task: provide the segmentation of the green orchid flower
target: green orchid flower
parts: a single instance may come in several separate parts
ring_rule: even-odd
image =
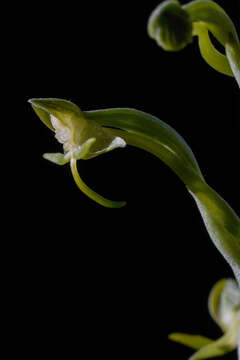
[[[107,207],[122,207],[126,202],[115,202],[104,198],[87,187],[80,177],[77,168],[77,159],[90,159],[118,147],[122,147],[128,144],[147,151],[155,155],[170,167],[182,181],[196,202],[207,230],[213,242],[231,266],[240,285],[240,221],[238,217],[228,204],[206,183],[193,153],[182,137],[171,127],[152,115],[133,109],[111,109],[82,112],[77,106],[68,101],[57,99],[34,99],[29,100],[40,119],[54,132],[58,141],[63,144],[64,153],[44,154],[45,158],[59,165],[70,163],[72,174],[77,185],[85,194],[98,203]],[[171,334],[171,339],[191,346],[199,350],[192,359],[201,359],[223,354],[235,348],[237,341],[237,333],[240,327],[239,318],[239,307],[234,299],[239,299],[239,290],[230,280],[223,286],[217,285],[210,297],[210,312],[226,334],[215,342],[203,337],[180,334]],[[238,294],[232,299],[236,307],[230,306],[230,293]]]
[[[148,24],[148,35],[155,40],[159,46],[168,51],[179,51],[192,42],[194,36],[198,36],[200,51],[202,56],[207,63],[216,70],[226,75],[235,77],[240,88],[240,42],[234,25],[227,13],[217,4],[213,1],[209,0],[195,0],[183,6],[176,0],[166,0],[159,5],[150,16]],[[210,32],[225,49],[225,54],[218,51],[213,44],[209,36]]]
[[[94,121],[87,121],[85,117],[79,108],[69,101],[58,99],[31,99],[29,101],[37,114],[40,118],[51,130],[55,131],[55,137],[63,145],[64,153],[44,153],[44,158],[58,165],[70,164],[73,177],[77,185],[82,192],[101,205],[108,207],[116,208],[124,206],[126,202],[119,202],[108,200],[95,192],[84,183],[79,175],[77,167],[77,160],[84,159],[90,159],[99,155],[110,151],[116,148],[125,146],[126,142],[121,138],[112,134],[110,129],[102,128],[99,124]]]
[[[240,284],[240,221],[237,215],[225,201],[208,185],[204,179],[194,155],[184,140],[175,130],[165,123],[152,115],[133,109],[111,109],[82,112],[74,103],[59,99],[32,99],[30,101],[35,111],[43,122],[52,130],[54,130],[58,139],[64,145],[64,154],[44,154],[45,158],[55,163],[62,165],[69,162],[75,182],[82,191],[92,199],[104,206],[111,207],[122,207],[126,202],[115,202],[106,199],[89,188],[83,182],[78,173],[76,164],[78,159],[88,159],[111,150],[117,147],[121,147],[127,144],[146,150],[159,158],[171,168],[182,181],[196,202],[211,238],[232,268]]]
[[[170,339],[176,342],[183,344],[198,351],[189,359],[194,360],[200,360],[224,355],[236,349],[238,341],[238,333],[240,326],[240,288],[234,280],[230,279],[222,279],[213,288],[210,294],[208,304],[210,313],[215,322],[217,323],[223,332],[223,336],[215,341],[205,337],[197,335],[191,335],[179,333],[174,333],[169,336]]]

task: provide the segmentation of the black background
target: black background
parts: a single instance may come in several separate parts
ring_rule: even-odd
[[[128,201],[127,207],[120,209],[106,209],[96,204],[82,194],[75,185],[68,166],[59,167],[41,158],[44,152],[55,152],[61,149],[53,135],[34,114],[26,99],[38,97],[55,97],[71,100],[83,110],[117,107],[131,107],[153,114],[174,127],[186,140],[195,154],[206,180],[239,212],[239,90],[235,81],[214,71],[201,59],[196,40],[180,53],[163,52],[147,35],[146,28],[148,17],[159,1],[69,1],[63,4],[50,2],[23,4],[14,10],[22,12],[15,22],[16,31],[14,46],[15,65],[13,71],[15,78],[14,92],[21,95],[21,107],[24,111],[20,123],[19,137],[25,157],[13,160],[17,171],[19,200],[13,202],[12,212],[17,220],[18,237],[10,237],[11,253],[8,271],[13,273],[14,309],[18,318],[16,330],[27,338],[18,345],[26,357],[40,355],[78,357],[89,359],[96,355],[109,359],[146,357],[150,359],[169,358],[186,359],[192,351],[167,340],[167,334],[177,331],[201,334],[215,338],[220,336],[220,331],[210,318],[207,309],[207,296],[213,284],[221,278],[232,276],[231,270],[211,242],[193,200],[177,177],[158,159],[137,149],[127,147],[79,164],[80,174],[89,186],[110,199]],[[224,7],[240,30],[238,1],[216,1]]]

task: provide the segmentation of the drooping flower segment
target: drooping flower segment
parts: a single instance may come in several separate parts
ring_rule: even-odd
[[[229,76],[235,76],[240,88],[240,45],[238,36],[235,27],[233,23],[225,11],[217,4],[210,0],[195,0],[183,6],[176,0],[166,0],[159,5],[152,13],[149,19],[148,26],[148,32],[150,37],[156,40],[157,44],[167,51],[179,51],[192,42],[193,36],[198,36],[201,55],[209,65],[218,71]],[[225,49],[225,54],[220,53],[213,44],[209,36],[209,32],[213,35]]]

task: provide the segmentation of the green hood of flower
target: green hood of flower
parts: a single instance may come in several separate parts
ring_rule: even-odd
[[[55,131],[55,136],[58,141],[63,144],[64,152],[64,156],[61,157],[59,153],[55,154],[45,154],[44,157],[51,161],[52,161],[61,165],[70,161],[71,157],[75,157],[77,159],[89,159],[119,147],[124,147],[126,144],[124,140],[112,134],[110,129],[104,128],[93,120],[88,120],[77,106],[69,101],[58,99],[31,99],[29,101],[38,116],[51,130]]]

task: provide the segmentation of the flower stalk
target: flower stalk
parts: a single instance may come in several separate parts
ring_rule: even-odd
[[[211,238],[216,246],[231,266],[238,282],[240,285],[240,220],[238,216],[222,197],[215,192],[205,181],[194,156],[191,150],[182,137],[176,131],[160,120],[148,114],[132,109],[110,109],[108,110],[103,110],[83,112],[87,119],[91,119],[99,123],[103,126],[111,127],[116,136],[120,136],[125,140],[127,144],[141,148],[153,154],[159,158],[173,170],[184,183],[196,202],[205,224],[207,230]]]

